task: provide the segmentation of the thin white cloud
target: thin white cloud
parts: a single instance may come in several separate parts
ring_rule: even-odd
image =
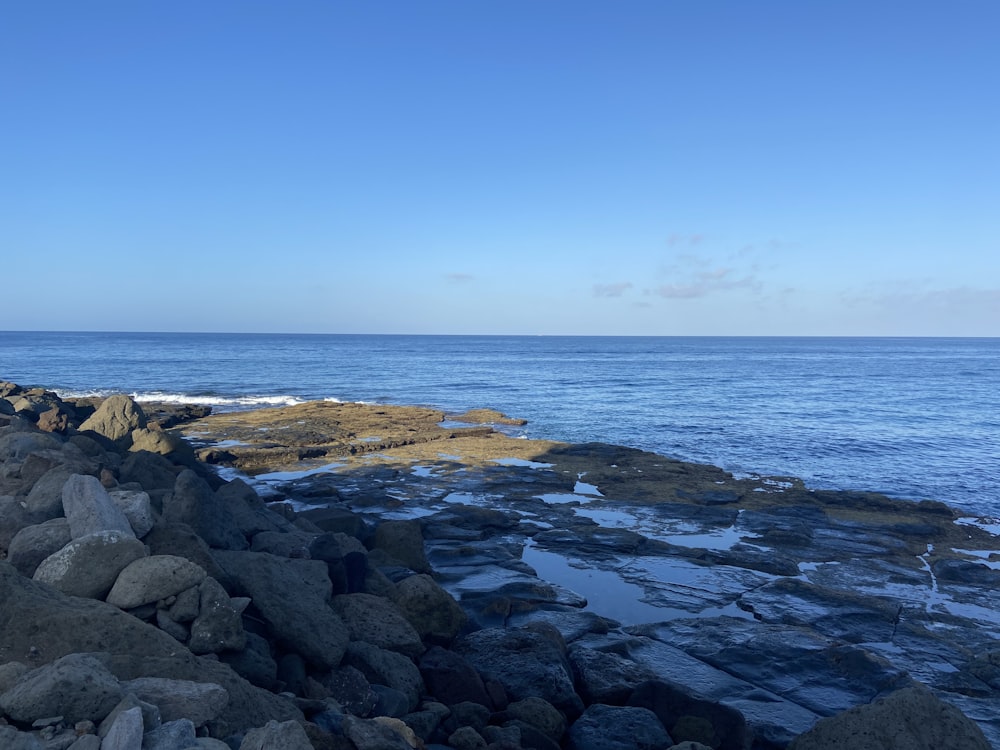
[[[750,290],[756,292],[760,290],[761,284],[752,271],[743,271],[730,267],[713,267],[703,270],[689,269],[685,272],[672,275],[681,277],[676,280],[651,289],[652,294],[668,299],[693,299],[707,296],[714,293],[736,290]]]
[[[476,279],[472,274],[455,272],[457,273],[448,273],[445,277],[449,282],[459,284],[468,283]]]
[[[593,285],[593,296],[603,298],[610,298],[621,297],[626,292],[634,286],[631,282],[618,282],[614,283]]]

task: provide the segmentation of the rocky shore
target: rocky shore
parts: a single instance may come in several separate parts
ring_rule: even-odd
[[[328,403],[214,415],[204,408],[138,405],[126,396],[73,401],[0,382],[0,749],[167,750],[219,749],[454,750],[646,750],[1000,747],[1000,538],[936,502],[909,503],[874,494],[810,491],[791,478],[743,477],[618,446],[518,440],[504,432],[513,420],[491,411],[450,416],[431,409]]]

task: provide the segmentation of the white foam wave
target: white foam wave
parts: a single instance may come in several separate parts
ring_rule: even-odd
[[[284,406],[290,406],[305,403],[303,399],[289,395],[224,396],[183,394],[159,392],[134,392],[129,395],[138,402],[155,402],[185,405],[205,405],[227,407]]]

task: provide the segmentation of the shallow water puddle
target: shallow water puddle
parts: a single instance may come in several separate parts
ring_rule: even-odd
[[[319,474],[332,472],[339,468],[346,466],[346,464],[341,462],[335,462],[305,470],[297,471],[281,471],[265,473],[256,475],[250,478],[251,482],[265,483],[294,481]]]
[[[526,468],[541,469],[551,468],[554,464],[548,463],[538,462],[512,457],[506,458],[494,459],[490,462],[503,466]]]

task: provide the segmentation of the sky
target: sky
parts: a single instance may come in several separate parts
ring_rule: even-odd
[[[37,0],[0,0],[0,330],[208,331],[451,334],[1000,336],[1000,4],[994,0],[805,2],[801,0],[269,0]]]

